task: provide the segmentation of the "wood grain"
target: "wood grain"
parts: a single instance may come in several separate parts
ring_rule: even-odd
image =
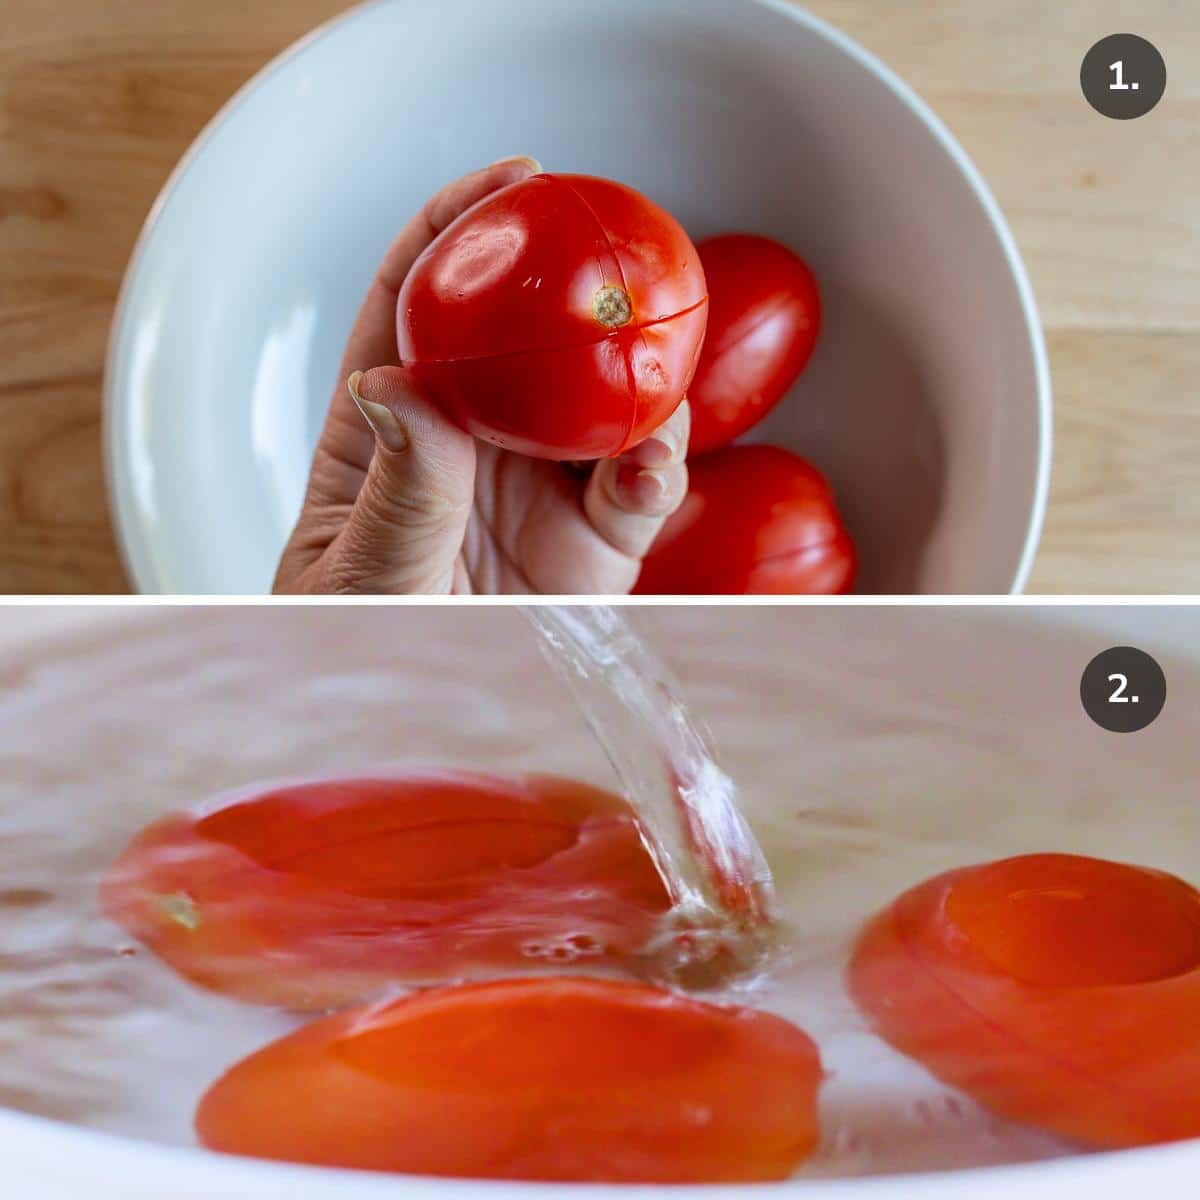
[[[1200,490],[1197,486],[1197,381],[1200,377],[1200,338],[1192,333],[1094,333],[1063,331],[1050,333],[1049,350],[1058,383],[1056,434],[1068,452],[1056,455],[1047,520],[1029,591],[1039,593],[1072,592],[1078,579],[1087,578],[1091,590],[1102,593],[1197,591],[1200,586],[1197,557],[1200,534]],[[1099,508],[1114,514],[1107,522],[1094,519]],[[1139,429],[1152,424],[1155,436],[1139,436]]]
[[[1200,10],[1186,0],[1068,0],[1050,6],[1042,0],[815,0],[807,6],[887,61],[933,105],[979,165],[1005,210],[1029,265],[1049,337],[1057,403],[1055,465],[1049,516],[1030,589],[1047,592],[1200,592],[1200,459],[1196,446],[1200,360]],[[108,325],[124,267],[145,214],[180,154],[231,93],[282,47],[346,6],[337,0],[7,0],[0,30],[0,592],[111,592],[127,588],[106,510],[99,442],[99,390]],[[1087,46],[1104,34],[1131,28],[1157,43],[1168,61],[1168,95],[1154,112],[1138,122],[1107,122],[1084,104],[1078,89],[1078,64]]]

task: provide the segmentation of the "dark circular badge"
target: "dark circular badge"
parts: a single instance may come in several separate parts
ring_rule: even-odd
[[[1104,651],[1093,658],[1084,670],[1080,685],[1081,702],[1089,717],[1098,725],[1111,732],[1135,732],[1148,726],[1161,713],[1166,697],[1166,681],[1163,671],[1155,659],[1142,650],[1127,646],[1117,646]]]
[[[1105,117],[1118,120],[1128,120],[1143,116],[1156,106],[1165,92],[1167,73],[1164,59],[1155,46],[1145,39],[1133,34],[1120,33],[1108,36],[1093,45],[1083,59],[1080,74],[1081,89],[1089,104]]]

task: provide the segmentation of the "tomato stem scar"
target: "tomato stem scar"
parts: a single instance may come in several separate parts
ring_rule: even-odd
[[[184,891],[156,897],[155,906],[164,918],[177,923],[192,932],[200,926],[200,917],[193,899]]]
[[[593,315],[598,322],[607,328],[616,328],[627,324],[632,318],[633,313],[631,300],[627,292],[619,286],[607,285],[598,290],[593,297],[592,306]]]

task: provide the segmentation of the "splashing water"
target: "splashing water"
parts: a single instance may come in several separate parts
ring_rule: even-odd
[[[760,957],[763,934],[775,917],[774,883],[763,853],[737,804],[734,784],[716,763],[707,735],[690,714],[665,663],[654,654],[617,610],[606,606],[528,606],[521,609],[536,631],[543,656],[569,687],[591,730],[600,742],[638,819],[644,841],[674,902],[668,948],[682,966],[731,952],[744,963]]]

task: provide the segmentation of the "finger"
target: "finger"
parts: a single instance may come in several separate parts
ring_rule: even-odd
[[[408,371],[397,367],[383,367],[352,375],[348,386],[354,401],[374,435],[375,449],[366,476],[345,524],[326,553],[326,588],[331,591],[421,593],[450,592],[473,496],[475,463],[474,441],[418,392]]]
[[[673,446],[671,459],[655,467],[642,466],[636,461],[629,461],[633,451],[619,459],[602,460],[597,465],[584,491],[584,510],[593,528],[605,541],[625,555],[639,560],[645,556],[668,516],[678,508],[687,492],[687,468],[683,458],[687,445],[688,416],[685,412],[663,440]]]
[[[317,448],[310,488],[311,499],[323,507],[352,504],[374,452],[374,440],[369,436],[344,384],[352,372],[398,362],[395,328],[397,294],[415,259],[454,219],[491,192],[540,171],[540,165],[532,158],[525,156],[503,160],[452,182],[432,197],[392,243],[368,291],[349,336],[333,398]]]
[[[690,433],[690,406],[686,398],[676,409],[666,422],[642,441],[620,456],[618,462],[644,468],[661,469],[683,461],[686,457]]]

